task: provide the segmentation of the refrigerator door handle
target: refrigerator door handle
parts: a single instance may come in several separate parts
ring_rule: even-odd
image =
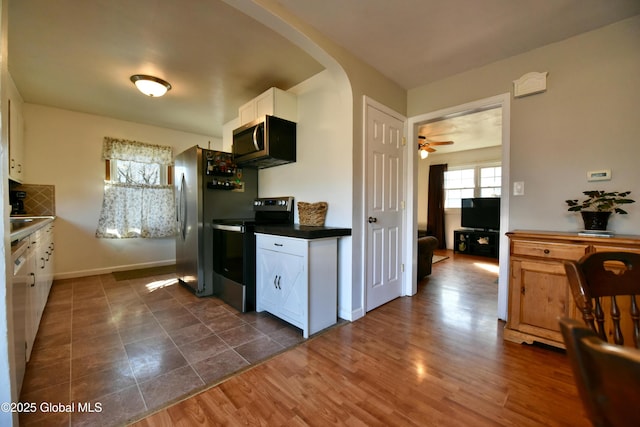
[[[182,237],[183,242],[186,237],[186,217],[187,203],[185,194],[185,190],[186,182],[184,173],[182,173],[181,180],[179,188],[179,204],[178,209],[177,216],[179,227],[179,231]]]
[[[181,187],[181,182],[180,185],[176,185],[176,193],[175,206],[176,206],[175,210],[176,218],[176,222],[180,223],[180,215],[181,197],[182,199],[181,192],[182,188]]]

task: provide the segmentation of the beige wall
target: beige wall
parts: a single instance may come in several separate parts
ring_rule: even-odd
[[[640,15],[606,27],[553,44],[409,91],[408,96],[408,115],[414,116],[511,91],[513,81],[530,71],[549,71],[547,92],[519,99],[513,99],[511,103],[510,181],[525,181],[525,195],[510,197],[510,225],[512,229],[528,229],[574,231],[583,227],[579,217],[566,211],[565,199],[579,197],[584,190],[595,189],[630,191],[638,202],[628,208],[630,215],[616,215],[609,225],[617,233],[638,234],[640,229],[640,171],[638,167],[640,122],[637,118],[640,107],[640,48]],[[596,183],[586,181],[587,170],[612,169],[612,181]]]
[[[174,155],[196,144],[205,147],[212,141],[212,149],[222,141],[212,137],[192,134],[93,115],[25,103],[25,183],[55,185],[57,219],[55,223],[56,254],[55,269],[56,278],[74,277],[131,268],[175,263],[175,245],[173,239],[99,239],[94,236],[102,202],[105,167],[101,157],[103,137],[108,136],[170,146],[174,148]]]

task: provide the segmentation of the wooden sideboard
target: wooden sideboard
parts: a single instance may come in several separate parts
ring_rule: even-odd
[[[559,317],[569,317],[581,320],[581,314],[575,306],[563,264],[564,260],[577,260],[587,253],[607,251],[624,251],[640,253],[640,236],[624,236],[602,237],[580,236],[576,233],[541,231],[519,231],[507,232],[510,242],[510,262],[508,319],[504,332],[504,339],[511,341],[531,343],[535,341],[554,346],[564,348],[558,321]]]

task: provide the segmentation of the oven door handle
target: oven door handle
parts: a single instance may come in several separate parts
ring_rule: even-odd
[[[243,225],[234,225],[218,224],[214,223],[213,225],[212,223],[212,229],[214,229],[233,232],[237,232],[244,233],[245,231],[245,226]]]

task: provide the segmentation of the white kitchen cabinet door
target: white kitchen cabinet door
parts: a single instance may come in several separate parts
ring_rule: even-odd
[[[17,182],[22,182],[24,175],[24,148],[23,133],[24,123],[20,104],[14,100],[9,99],[8,103],[9,109],[9,178]]]
[[[279,253],[278,288],[280,292],[279,316],[285,320],[304,329],[308,303],[307,292],[307,278],[304,274],[304,256]]]
[[[297,99],[296,95],[279,89],[274,87],[269,89],[243,105],[239,109],[239,115],[240,127],[266,115],[276,116],[293,122],[297,122]]]
[[[256,294],[257,292],[256,309],[259,312],[265,310],[275,314],[278,310],[280,298],[280,293],[277,286],[277,277],[280,266],[278,261],[280,253],[264,249],[257,249],[256,254]]]
[[[242,126],[255,120],[257,116],[255,98],[239,108],[239,125]]]

